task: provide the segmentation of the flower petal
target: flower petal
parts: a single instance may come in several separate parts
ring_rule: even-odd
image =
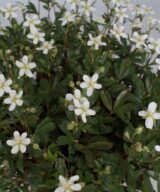
[[[65,189],[63,187],[60,187],[56,188],[54,192],[65,192]]]
[[[23,141],[24,146],[25,145],[29,145],[31,143],[31,139],[29,138],[25,138]]]
[[[59,177],[60,184],[63,185],[61,186],[66,185],[67,181],[61,174]]]
[[[93,90],[95,90],[91,87],[90,86],[87,90],[87,96],[89,97],[93,95]]]
[[[9,111],[13,111],[16,107],[16,104],[14,103],[12,103],[9,108]]]
[[[79,89],[75,89],[74,94],[74,95],[76,99],[80,99],[81,95],[81,93]]]
[[[7,140],[6,143],[8,146],[14,146],[16,144],[15,140]]]
[[[27,133],[25,132],[24,131],[21,135],[21,138],[24,139],[27,137]]]
[[[19,148],[20,148],[21,153],[25,153],[27,149],[25,145],[21,144],[20,144]]]
[[[91,79],[92,79],[92,82],[96,82],[98,80],[99,76],[97,73],[93,75]]]
[[[101,89],[102,87],[102,85],[97,83],[94,84],[94,89]]]
[[[79,180],[79,175],[77,175],[70,177],[69,181],[70,179],[73,183],[74,182]]]
[[[84,82],[82,82],[81,84],[80,82],[80,87],[83,89],[87,88],[89,86],[88,83]]]
[[[87,111],[87,115],[94,116],[96,113],[94,110],[88,109]]]
[[[28,64],[29,68],[32,69],[36,67],[36,63],[32,62]]]
[[[23,56],[22,60],[24,64],[28,64],[28,56],[24,55],[26,56]]]
[[[140,111],[139,110],[138,115],[142,117],[146,117],[147,115],[147,111],[142,110],[144,111]]]
[[[17,154],[19,150],[19,149],[18,145],[16,145],[12,148],[11,153],[13,154]]]
[[[154,119],[160,119],[160,113],[154,113],[153,116]]]
[[[90,83],[91,79],[88,75],[83,75],[83,79],[85,82]]]
[[[155,102],[151,102],[148,106],[148,111],[152,113],[154,113],[156,111],[157,105]]]
[[[81,116],[83,122],[86,123],[87,122],[86,117],[86,113],[82,113]]]
[[[153,128],[153,123],[154,123],[152,118],[151,117],[147,117],[149,118],[146,118],[145,123],[146,128],[151,129]]]
[[[71,184],[71,188],[70,186],[71,190],[76,191],[80,191],[82,188],[83,187],[79,184],[73,184],[72,186]]]
[[[81,115],[82,111],[82,109],[74,109],[74,111],[77,116]]]

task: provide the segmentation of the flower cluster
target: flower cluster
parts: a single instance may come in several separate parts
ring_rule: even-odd
[[[86,117],[89,116],[93,116],[96,114],[95,110],[90,109],[90,103],[88,98],[86,97],[90,97],[92,96],[95,89],[101,89],[102,87],[102,85],[96,82],[98,81],[99,75],[96,73],[91,77],[87,75],[84,75],[83,78],[83,82],[80,83],[80,87],[85,90],[85,94],[82,95],[81,91],[79,89],[75,89],[74,92],[74,94],[66,94],[66,101],[70,102],[69,103],[68,108],[70,111],[74,111],[75,115],[80,116],[83,122],[86,123],[87,121]]]

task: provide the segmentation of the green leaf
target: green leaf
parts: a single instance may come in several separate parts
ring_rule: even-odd
[[[68,145],[73,143],[74,141],[74,139],[70,137],[66,136],[61,136],[60,137],[59,136],[57,141],[58,145]]]
[[[106,108],[110,111],[112,111],[112,100],[110,94],[106,91],[101,91],[101,92],[100,96],[103,103]]]
[[[100,142],[95,142],[88,145],[87,144],[87,149],[93,149],[91,150],[95,149],[98,149],[107,150],[111,148],[112,148],[113,144],[112,142],[106,141],[98,141]]]
[[[129,94],[128,90],[123,90],[118,96],[116,99],[113,109],[115,112],[116,108],[118,108],[126,102],[127,100],[128,92]]]
[[[51,119],[48,117],[43,120],[42,121],[37,127],[33,136],[33,138],[39,137],[37,138],[42,139],[43,139],[45,135],[49,134],[49,133],[55,129],[55,126]]]

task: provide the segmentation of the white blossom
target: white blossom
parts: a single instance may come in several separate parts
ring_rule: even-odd
[[[10,86],[12,84],[12,80],[10,79],[6,80],[3,74],[0,74],[0,97],[2,97],[6,91],[6,93],[9,93],[11,89]]]
[[[73,100],[74,102],[74,107],[75,105],[74,112],[77,116],[81,116],[82,121],[85,123],[87,122],[87,121],[86,117],[89,116],[94,116],[96,113],[94,110],[90,109],[90,104],[87,98],[86,98],[79,100],[75,99]]]
[[[150,50],[154,50],[157,54],[160,54],[160,39],[156,39],[155,41],[155,39],[151,37],[149,40],[149,44],[148,47]]]
[[[16,107],[17,106],[22,106],[23,102],[22,98],[21,100],[23,93],[23,91],[20,91],[18,94],[15,90],[11,90],[9,93],[9,97],[4,99],[4,103],[7,104],[11,105],[9,107],[9,111],[13,111]]]
[[[26,20],[23,24],[23,26],[33,28],[31,27],[35,27],[35,26],[40,24],[41,21],[40,20],[38,16],[39,15],[33,14],[27,14],[25,17]]]
[[[146,34],[142,35],[137,32],[134,32],[132,38],[131,36],[130,40],[135,43],[136,48],[142,48],[142,46],[145,46],[146,48],[146,46],[145,42],[148,37],[148,35]]]
[[[66,101],[70,102],[69,103],[68,108],[71,112],[72,111],[75,109],[74,103],[74,99],[79,100],[77,101],[85,100],[85,97],[83,97],[80,90],[79,89],[75,89],[74,92],[74,94],[69,94],[71,93],[66,94],[66,98],[65,96]]]
[[[97,82],[97,81],[99,77],[99,76],[97,73],[95,74],[91,77],[87,75],[83,75],[83,80],[85,81],[81,83],[80,86],[82,89],[87,89],[87,95],[88,97],[92,96],[94,89],[101,89],[102,87],[102,85],[98,83]]]
[[[80,0],[68,0],[66,1],[70,4],[70,8],[73,10],[77,10],[76,9],[79,5],[80,4]]]
[[[32,40],[33,40],[33,44],[35,44],[35,45],[39,43],[39,42],[43,42],[46,40],[44,39],[45,33],[39,32],[39,31],[36,27],[32,26],[30,29],[30,34],[27,35],[27,37]]]
[[[69,178],[64,178],[64,176],[60,175],[59,178],[59,187],[55,189],[55,191],[53,192],[71,192],[80,191],[82,188],[82,184],[78,183],[74,183],[77,182],[79,180],[79,176],[77,175],[73,176],[68,179]]]
[[[126,13],[127,9],[125,8],[119,8],[117,7],[115,8],[116,16],[121,23],[123,23],[126,18],[128,18],[128,15]]]
[[[16,66],[21,69],[19,71],[19,76],[21,77],[25,75],[29,77],[29,78],[33,78],[34,76],[34,75],[31,70],[35,68],[36,66],[37,65],[33,62],[29,62],[29,60],[28,56],[25,55],[25,57],[24,55],[21,61],[16,61]]]
[[[114,28],[109,31],[113,34],[111,35],[114,35],[116,39],[120,42],[121,42],[121,38],[127,38],[127,33],[125,33],[124,29],[126,28],[123,26],[119,26],[116,24],[114,24],[113,27]]]
[[[90,14],[96,10],[95,7],[92,6],[93,2],[92,4],[91,0],[87,0],[89,1],[81,1],[81,9],[82,15],[83,13],[86,17],[90,17]]]
[[[94,44],[95,50],[99,50],[99,47],[101,46],[105,46],[108,45],[104,42],[102,42],[101,38],[102,40],[102,35],[99,35],[95,37],[92,36],[92,34],[89,34],[89,37],[90,39],[87,43],[88,46],[93,46]]]
[[[63,17],[58,20],[61,20],[62,22],[62,24],[60,25],[64,26],[68,23],[76,21],[75,20],[76,14],[71,13],[70,11],[66,11]]]
[[[47,55],[50,49],[51,50],[53,47],[54,40],[50,40],[52,41],[47,41],[43,42],[41,46],[39,48],[35,48],[38,50],[43,51],[43,54]]]
[[[30,138],[27,138],[27,133],[25,132],[20,135],[21,134],[17,131],[14,131],[13,135],[14,137],[13,139],[9,140],[8,139],[6,143],[7,145],[12,147],[11,152],[13,154],[17,154],[18,152],[25,153],[27,149],[26,146],[28,146],[31,142]]]
[[[158,119],[160,119],[160,113],[158,113],[156,112],[157,106],[158,105],[154,102],[150,102],[152,103],[149,103],[147,110],[139,111],[138,115],[144,118],[145,120],[146,118],[145,123],[146,128],[151,129],[152,129],[154,125],[154,121]]]
[[[142,5],[141,12],[142,15],[154,14],[154,12],[152,8],[153,7],[149,7],[145,5]]]
[[[12,5],[11,3],[7,3],[5,8],[3,8],[1,7],[0,9],[4,15],[6,19],[11,18],[16,18],[17,17],[16,10],[17,12],[17,7]]]

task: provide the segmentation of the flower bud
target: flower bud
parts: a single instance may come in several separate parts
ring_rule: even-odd
[[[142,127],[137,127],[139,128],[136,128],[135,132],[138,136],[139,135],[144,131],[144,128]]]
[[[74,88],[75,84],[73,81],[70,81],[69,83],[69,87]]]

